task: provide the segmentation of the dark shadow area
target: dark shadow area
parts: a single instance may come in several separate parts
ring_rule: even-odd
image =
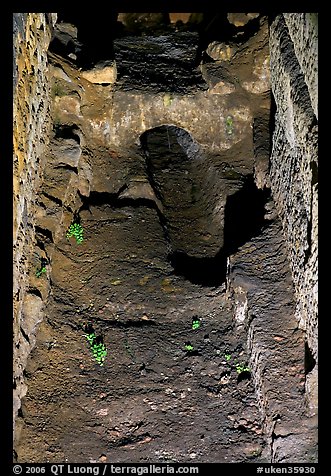
[[[90,211],[90,206],[92,206],[113,205],[114,200],[116,200],[118,195],[117,193],[101,192],[91,192],[89,196],[88,197],[84,196],[79,193],[79,196],[83,204],[82,205],[79,210],[79,212],[86,210]]]
[[[214,258],[201,258],[191,257],[184,253],[179,252],[175,252],[169,255],[168,258],[174,270],[174,274],[180,276],[184,277],[194,284],[210,287],[216,287],[225,282],[226,276],[226,271],[227,257],[234,253],[243,245],[253,237],[259,234],[262,230],[269,222],[264,219],[265,209],[265,205],[270,195],[270,190],[258,190],[251,175],[245,181],[242,188],[233,195],[228,197],[225,208],[224,233],[224,245]]]
[[[237,383],[239,383],[245,380],[250,380],[251,378],[251,372],[249,371],[244,371],[240,373],[237,378]]]
[[[305,375],[309,374],[314,368],[316,364],[316,361],[307,342],[305,342]]]
[[[75,173],[78,174],[78,168],[70,165],[68,164],[62,164],[64,165],[60,164],[62,165],[58,165],[53,168],[56,169],[62,169],[70,171]]]
[[[54,124],[53,129],[55,134],[55,138],[67,139],[71,139],[75,140],[79,145],[81,141],[78,133],[79,132],[79,128],[77,126],[73,125]]]
[[[66,57],[71,53],[78,57],[74,61],[78,67],[85,69],[91,68],[98,63],[105,63],[110,62],[114,59],[113,40],[120,32],[117,22],[117,13],[107,9],[103,14],[98,10],[89,9],[85,11],[78,11],[71,13],[65,13],[63,12],[58,14],[58,26],[62,23],[68,23],[74,25],[77,29],[77,39],[65,32],[55,32],[50,47],[50,51]]]
[[[201,41],[201,46],[205,49],[211,41],[225,41],[232,37],[235,31],[235,27],[228,22],[227,17],[227,13],[223,12],[203,12],[203,18],[197,29],[200,35]]]
[[[276,11],[272,12],[268,12],[267,17],[268,15],[268,23],[269,27],[270,27],[275,19],[278,15],[282,15],[282,12],[279,12]]]
[[[70,36],[65,34],[61,34],[57,32],[56,33],[51,42],[49,47],[49,51],[58,55],[66,59],[70,55],[78,55],[81,49],[79,43]]]
[[[236,429],[241,432],[243,433],[247,433],[248,430],[247,429],[244,425],[239,425]]]
[[[30,341],[29,337],[25,332],[22,326],[20,326],[20,331],[24,339],[29,343],[30,343]]]
[[[260,21],[259,17],[249,21],[244,25],[240,27],[234,25],[229,22],[227,17],[227,13],[223,12],[214,13],[210,12],[205,12],[203,15],[203,21],[199,24],[198,29],[201,39],[201,44],[204,50],[206,49],[209,43],[213,41],[239,43],[243,43],[257,33],[260,27]]]
[[[49,200],[50,200],[55,203],[61,207],[63,206],[63,204],[62,200],[47,193],[48,192],[43,191],[42,194],[45,197]]]
[[[232,254],[253,237],[259,234],[269,221],[264,219],[265,209],[265,205],[270,196],[270,189],[261,190],[256,187],[253,176],[248,176],[243,183],[243,187],[236,193],[228,197],[225,208],[224,231],[224,246],[223,250],[227,257]]]
[[[194,351],[188,351],[186,352],[186,356],[189,357],[198,356],[202,354],[197,350],[192,350]]]
[[[36,233],[36,237],[37,241],[44,242],[42,243],[46,244],[54,243],[52,232],[49,230],[36,225],[35,228]]]
[[[156,326],[157,325],[155,321],[149,320],[136,320],[128,319],[130,320],[122,321],[118,321],[114,320],[108,321],[110,326],[111,324],[113,327],[122,328],[139,328]]]
[[[41,300],[43,297],[40,291],[40,290],[34,287],[29,287],[28,292],[27,290],[28,294],[30,294],[34,295],[40,298]]]
[[[139,442],[143,441],[147,438],[151,438],[149,433],[145,433],[141,435],[132,436],[128,437],[124,437],[115,443],[111,443],[109,444],[109,448],[113,448],[124,447],[130,445],[139,444]]]
[[[212,287],[216,287],[225,282],[226,274],[226,255],[222,252],[218,253],[214,258],[200,258],[192,257],[180,252],[174,252],[168,256],[168,260],[174,269],[173,274],[177,276],[181,276],[193,283],[201,286]]]
[[[127,197],[119,198],[119,194],[127,187],[123,186],[117,193],[99,192],[91,192],[89,197],[87,197],[80,195],[81,200],[83,201],[83,205],[80,207],[79,212],[86,210],[90,211],[90,206],[99,206],[108,205],[115,209],[116,208],[132,207],[133,208],[145,207],[151,209],[155,209],[159,213],[160,213],[154,200],[143,198],[136,198],[136,199]]]

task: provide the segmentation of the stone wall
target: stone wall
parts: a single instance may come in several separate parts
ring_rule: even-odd
[[[295,316],[295,301],[293,295],[293,285],[279,219],[275,216],[273,221],[257,236],[247,243],[235,254],[229,258],[229,288],[233,293],[235,308],[234,318],[238,328],[245,326],[247,334],[247,343],[253,377],[263,424],[263,431],[267,444],[265,455],[267,461],[287,463],[300,462],[312,462],[316,460],[316,418],[309,418],[305,409],[304,387],[305,383],[304,344],[304,332],[299,329]],[[272,208],[272,201],[267,205]]]
[[[257,167],[255,178],[257,186],[271,188],[272,195],[265,209],[269,226],[228,259],[228,287],[235,305],[234,319],[239,327],[245,326],[251,367],[263,423],[263,430],[268,446],[265,454],[266,460],[274,462],[312,462],[317,460],[317,188],[318,184],[317,141],[317,23],[315,14],[280,14],[270,22],[270,80],[275,103],[274,129],[272,133],[272,148],[268,173],[265,160],[268,145],[265,141],[259,142],[259,138],[263,137],[261,125],[270,126],[270,122],[255,122],[254,143]],[[260,156],[262,167],[258,168]]]
[[[318,118],[318,17],[317,13],[284,13],[285,22],[290,34],[296,57],[299,63],[307,85],[311,101],[312,107],[317,118]]]
[[[270,165],[270,177],[271,187],[277,210],[282,222],[283,232],[287,242],[289,259],[296,295],[296,315],[300,328],[306,331],[306,388],[308,411],[312,415],[316,412],[317,398],[317,238],[318,231],[317,214],[318,174],[317,138],[317,15],[310,13],[287,13],[276,17],[270,26],[270,48],[271,84],[276,106],[275,127],[273,135],[273,144]]]
[[[51,30],[56,19],[56,14],[34,13],[15,13],[13,19],[13,30],[14,34],[13,49],[14,70],[13,133],[13,192],[13,258],[14,330],[14,422],[21,404],[21,399],[26,393],[26,387],[24,383],[23,374],[28,356],[34,343],[33,335],[36,331],[36,326],[41,319],[40,314],[42,306],[41,297],[34,292],[30,282],[29,272],[35,249],[35,199],[43,168],[43,152],[49,136],[49,87],[47,53],[48,47],[51,37]]]

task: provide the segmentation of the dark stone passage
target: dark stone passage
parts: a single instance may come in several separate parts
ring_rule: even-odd
[[[151,185],[161,203],[167,234],[173,253],[184,253],[192,257],[201,257],[213,255],[220,245],[221,225],[213,226],[211,222],[211,213],[213,197],[209,198],[209,191],[204,189],[202,185],[204,179],[200,171],[204,158],[199,146],[186,130],[169,125],[165,125],[146,132],[141,136],[141,144],[146,156],[146,166]]]
[[[117,15],[114,11],[107,10],[103,15],[90,9],[88,12],[76,11],[75,13],[65,12],[59,13],[58,22],[56,26],[50,46],[50,51],[58,54],[64,57],[68,57],[81,68],[87,69],[92,67],[99,63],[103,64],[110,62],[114,59],[113,38],[121,31],[116,21]]]
[[[191,257],[183,253],[176,252],[169,255],[169,260],[174,270],[174,275],[182,276],[186,279],[195,284],[199,284],[200,286],[213,287],[219,286],[226,281],[226,266],[227,258],[223,251],[218,253],[215,257],[209,258],[201,258]]]
[[[146,132],[141,136],[141,143],[146,155],[147,172],[154,190],[162,205],[165,231],[172,251],[169,255],[170,262],[174,269],[174,274],[183,276],[193,283],[208,286],[217,286],[226,281],[226,258],[235,252],[255,235],[259,234],[267,222],[264,218],[266,202],[270,196],[270,190],[257,190],[252,174],[242,179],[239,174],[238,191],[228,196],[227,184],[218,185],[218,196],[225,195],[224,223],[219,222],[217,227],[211,228],[212,217],[210,212],[214,207],[215,196],[213,188],[206,188],[208,168],[204,155],[199,146],[186,131],[172,126],[165,125]],[[232,177],[228,173],[228,180],[232,182]],[[205,239],[208,234],[210,240]]]
[[[263,228],[268,225],[268,221],[264,218],[266,213],[265,206],[270,196],[270,189],[260,190],[256,187],[253,176],[248,176],[244,181],[241,189],[227,198],[225,209],[224,228],[224,246],[223,251],[228,256],[234,253],[243,245],[255,236],[261,233]]]
[[[252,177],[248,177],[239,191],[228,197],[225,208],[224,231],[224,245],[214,257],[202,258],[193,257],[184,253],[174,252],[169,256],[170,262],[174,269],[175,274],[183,276],[193,283],[205,286],[218,286],[226,281],[227,269],[227,258],[236,252],[242,246],[255,236],[259,235],[262,231],[264,227],[268,226],[269,220],[265,220],[265,205],[270,196],[270,190],[258,190]]]

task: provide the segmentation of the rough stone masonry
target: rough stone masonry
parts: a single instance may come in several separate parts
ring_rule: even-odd
[[[179,14],[123,13],[104,18],[92,12],[72,14],[27,13],[14,15],[14,418],[14,460],[21,462],[158,462],[317,462],[317,90],[317,14],[280,14],[272,18],[258,13]],[[94,361],[84,336],[87,322],[107,349],[107,357],[102,368]],[[65,236],[70,224],[77,219],[82,223],[85,238],[80,245]],[[276,111],[269,108],[272,94]],[[46,273],[37,275],[42,262]]]

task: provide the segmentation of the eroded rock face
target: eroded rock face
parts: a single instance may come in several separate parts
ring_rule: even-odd
[[[308,89],[311,101],[311,105],[314,111],[316,118],[318,118],[318,40],[318,13],[300,13],[296,14],[284,13],[284,18],[293,43],[293,46],[298,63],[299,62],[301,70],[305,78],[305,82]]]
[[[228,12],[227,17],[230,23],[237,27],[241,27],[246,25],[247,23],[253,19],[257,18],[259,15],[259,13],[229,13]]]
[[[36,311],[36,325],[22,327],[28,337],[37,328],[36,344],[25,369],[27,389],[18,421],[21,429],[15,449],[18,461],[137,462],[209,462],[292,461],[300,455],[306,462],[315,458],[314,424],[304,411],[304,330],[299,330],[295,316],[295,298],[277,211],[270,194],[269,161],[269,94],[267,18],[254,17],[243,25],[245,36],[221,42],[226,50],[236,44],[231,57],[219,55],[205,62],[199,51],[199,38],[192,13],[188,19],[158,14],[120,14],[114,27],[114,56],[93,58],[91,46],[83,43],[85,28],[71,17],[56,29],[58,39],[63,33],[82,43],[74,43],[76,58],[53,42],[54,52],[49,52],[53,79],[51,87],[53,127],[41,186],[37,197],[36,228],[47,259],[47,272],[40,278],[34,277],[35,294],[26,305],[27,312]],[[85,336],[92,330],[108,350],[103,367],[94,359]],[[73,220],[83,227],[83,243],[65,235]],[[314,392],[315,381],[311,377],[305,384],[310,393]],[[41,304],[48,317],[39,322]],[[89,50],[88,68],[80,63]],[[210,46],[219,40],[211,38]]]
[[[317,337],[317,251],[318,222],[317,213],[318,187],[317,118],[314,112],[317,97],[316,92],[310,93],[312,86],[316,82],[315,43],[316,34],[307,36],[307,40],[312,46],[304,56],[300,39],[304,31],[309,31],[313,27],[308,13],[296,16],[277,17],[271,26],[270,44],[272,59],[271,70],[272,74],[271,78],[275,100],[277,106],[270,172],[270,181],[278,212],[281,218],[285,235],[288,239],[290,263],[297,300],[296,313],[300,328],[305,329],[308,349],[317,365],[309,371],[316,374],[318,361],[317,350],[318,346]],[[309,408],[317,408],[317,396],[316,392],[310,393]],[[307,376],[307,383],[311,378]]]
[[[115,56],[118,67],[118,82],[117,87],[126,90],[139,90],[156,92],[165,91],[183,93],[201,88],[206,89],[201,73],[198,69],[198,57],[199,35],[194,32],[177,32],[166,35],[134,37],[123,37],[114,41]],[[169,66],[175,64],[175,68]]]
[[[49,103],[47,51],[51,35],[51,30],[56,19],[56,14],[18,13],[14,15],[14,56],[13,139],[13,260],[13,275],[14,321],[13,325],[14,343],[13,359],[14,363],[14,405],[13,412],[14,422],[21,403],[21,398],[26,394],[26,386],[22,377],[28,356],[34,343],[37,326],[41,319],[40,313],[42,302],[39,295],[34,294],[33,279],[29,279],[29,262],[33,261],[36,269],[40,263],[37,256],[44,257],[42,249],[36,246],[35,227],[35,197],[40,181],[44,164],[43,156],[49,133]]]
[[[169,244],[174,252],[184,253],[192,257],[213,257],[223,246],[222,236],[223,232],[221,227],[224,220],[220,219],[219,206],[213,218],[213,212],[217,206],[216,202],[225,204],[226,197],[222,197],[220,193],[215,192],[214,201],[210,195],[204,196],[203,180],[204,176],[203,170],[207,165],[199,146],[185,130],[170,126],[163,126],[143,133],[142,142],[147,160],[147,171],[156,194],[159,198],[162,205],[162,212],[165,222],[165,228],[169,238]]]
[[[252,367],[258,397],[263,414],[263,423],[264,433],[270,446],[271,460],[279,462],[298,461],[308,461],[315,458],[317,439],[315,418],[310,418],[307,412],[304,391],[306,375],[305,363],[303,359],[304,333],[298,327],[295,317],[295,301],[291,275],[284,246],[279,219],[273,219],[260,235],[254,238],[229,259],[229,287],[234,292],[235,311],[237,326],[246,326]],[[284,368],[291,381],[290,387],[284,373]],[[269,202],[270,211],[275,206]]]

